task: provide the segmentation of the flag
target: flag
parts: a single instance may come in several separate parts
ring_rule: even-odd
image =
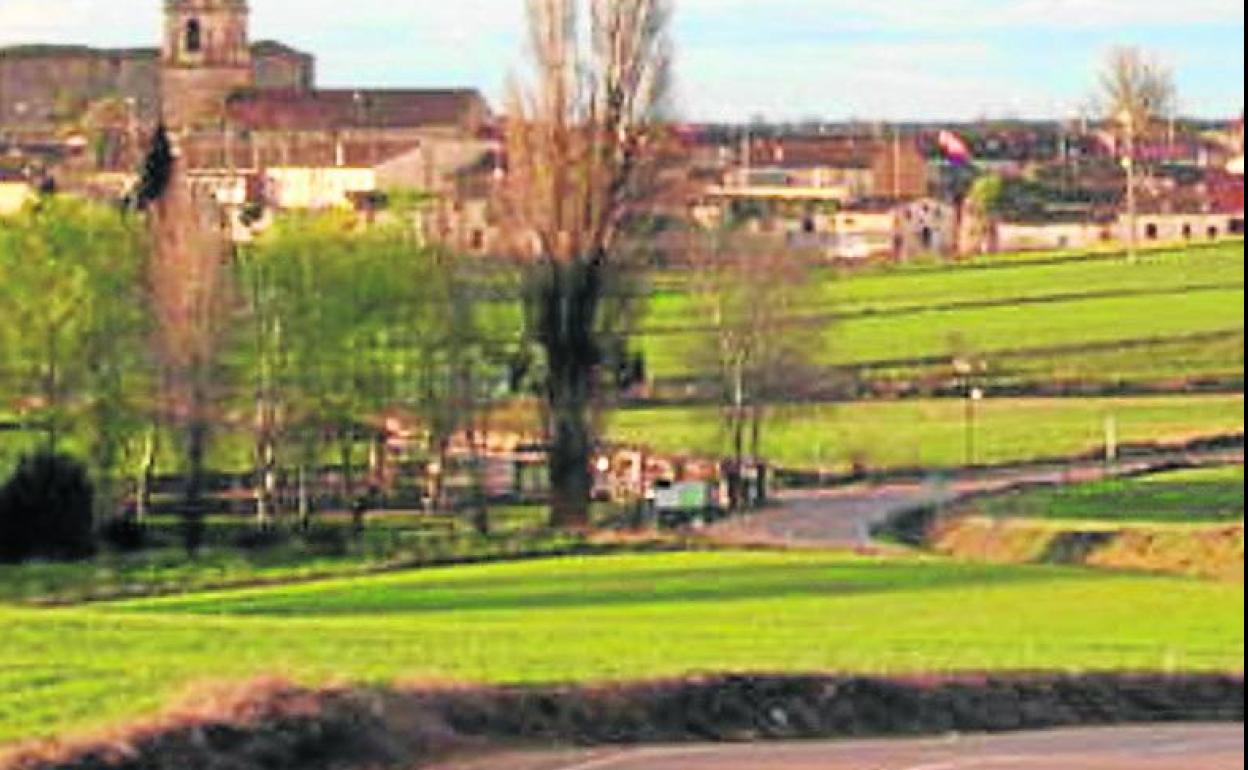
[[[938,137],[938,144],[946,159],[958,165],[967,164],[972,158],[972,153],[966,141],[956,134],[947,130],[942,130]]]
[[[1117,139],[1112,132],[1105,130],[1096,131],[1094,136],[1099,145],[1110,155],[1116,155],[1118,150],[1117,143]]]

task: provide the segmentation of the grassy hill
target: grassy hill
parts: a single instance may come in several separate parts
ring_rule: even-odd
[[[864,275],[820,272],[819,302],[798,313],[805,319],[822,318],[830,323],[824,364],[844,366],[923,366],[923,359],[950,359],[955,341],[1001,368],[1028,369],[1035,380],[1062,376],[1063,370],[1090,372],[1103,379],[1133,380],[1184,377],[1242,376],[1244,254],[1242,241],[1182,250],[1152,252],[1130,265],[1119,256],[1101,255],[898,270]],[[696,304],[686,292],[669,290],[652,296],[638,343],[646,354],[651,374],[658,379],[695,376],[690,353],[708,339]],[[1129,351],[1110,356],[1095,346],[1122,347],[1131,342]]]
[[[1225,395],[1071,399],[988,399],[977,404],[973,435],[975,463],[998,464],[1098,451],[1104,446],[1106,418],[1113,416],[1119,442],[1183,442],[1200,436],[1243,432],[1243,395]],[[763,453],[774,462],[787,467],[819,467],[844,470],[856,460],[876,469],[903,467],[955,467],[967,462],[967,421],[965,400],[942,399],[794,405],[777,411],[777,423],[763,435]],[[611,414],[609,435],[614,439],[642,444],[660,451],[718,454],[728,447],[715,407],[670,407],[619,411]]]
[[[1040,519],[1069,524],[1173,523],[1179,524],[1231,522],[1244,520],[1244,469],[1242,465],[1180,470],[1129,478],[1113,479],[1062,488],[1036,490],[989,499],[974,506],[978,514],[995,518],[1017,518]]]

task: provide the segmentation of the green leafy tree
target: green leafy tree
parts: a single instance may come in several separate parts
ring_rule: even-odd
[[[0,303],[6,322],[0,329],[6,401],[24,411],[31,422],[42,427],[45,451],[55,454],[67,440],[84,453],[95,481],[97,516],[107,515],[117,506],[119,476],[143,422],[146,395],[150,393],[150,368],[142,347],[146,324],[142,300],[142,276],[147,244],[143,229],[110,208],[65,196],[46,196],[0,225]]]
[[[387,410],[396,409],[416,417],[427,432],[430,452],[443,459],[453,436],[462,429],[476,399],[465,392],[477,380],[484,349],[475,335],[475,299],[456,259],[423,243],[408,218],[392,217],[365,228],[344,212],[284,216],[241,260],[242,282],[249,295],[255,342],[251,366],[256,393],[258,478],[262,480],[278,453],[294,457],[299,479],[314,465],[326,437],[337,445],[343,480],[341,493],[348,502],[358,495],[356,454],[361,438],[369,443],[373,459],[380,453],[381,423]],[[289,438],[290,451],[279,453],[275,443]],[[306,517],[310,504],[302,491],[300,509]]]

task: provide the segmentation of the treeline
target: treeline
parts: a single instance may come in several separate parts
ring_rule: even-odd
[[[187,504],[203,515],[202,480],[215,443],[250,443],[258,524],[273,522],[279,477],[299,484],[297,514],[306,520],[315,505],[314,473],[327,457],[336,457],[341,468],[339,497],[363,494],[368,482],[357,477],[362,451],[380,452],[387,416],[414,427],[412,438],[435,463],[459,434],[479,444],[482,424],[491,407],[526,384],[515,373],[521,321],[515,307],[488,297],[518,292],[507,269],[485,271],[424,243],[410,218],[399,212],[366,227],[345,213],[289,215],[254,243],[232,245],[190,198],[152,213],[128,212],[66,196],[46,196],[0,225],[0,473],[7,473],[24,453],[68,454],[84,460],[92,479],[96,520],[144,517],[157,471],[198,478]]]

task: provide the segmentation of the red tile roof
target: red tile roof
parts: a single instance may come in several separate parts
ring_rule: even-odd
[[[755,139],[750,144],[751,164],[755,166],[768,166],[786,168],[832,167],[870,169],[881,144],[872,138],[831,136],[826,137],[786,137],[775,139]]]

